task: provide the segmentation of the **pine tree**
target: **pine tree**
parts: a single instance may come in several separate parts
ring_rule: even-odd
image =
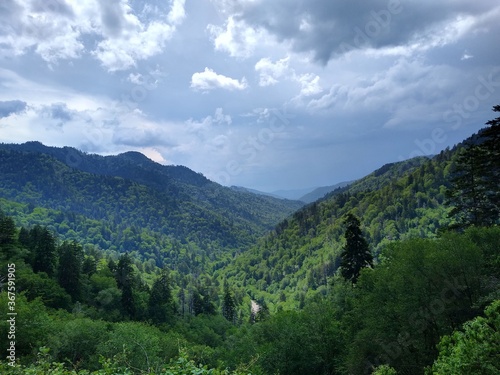
[[[120,258],[116,267],[115,276],[117,283],[118,287],[122,292],[121,303],[123,312],[130,317],[134,318],[136,313],[135,302],[133,293],[134,271],[132,265],[132,258],[127,254],[123,254]]]
[[[73,302],[78,301],[81,297],[82,279],[81,281],[82,267],[83,249],[78,243],[65,241],[59,248],[59,255],[58,278],[59,283],[71,297]]]
[[[19,253],[19,248],[17,240],[17,232],[14,220],[10,217],[6,216],[0,216],[0,253],[1,257],[0,259],[12,262]]]
[[[170,316],[173,315],[174,310],[170,278],[167,270],[163,270],[159,278],[155,281],[151,290],[148,306],[149,315],[154,323],[163,323],[167,322]]]
[[[473,225],[478,226],[491,226],[499,223],[500,217],[500,190],[498,186],[500,178],[500,116],[487,122],[491,126],[480,132],[478,137],[465,143],[456,160],[456,164],[451,176],[451,186],[447,192],[447,204],[453,206],[448,216],[456,218],[457,223],[454,227],[463,228]],[[492,109],[500,113],[500,104]]]
[[[485,150],[487,154],[487,157],[485,161],[485,181],[488,197],[491,203],[494,208],[497,219],[500,215],[500,190],[498,187],[500,180],[500,116],[485,123],[490,126],[481,133],[482,146]],[[493,112],[500,112],[500,105],[493,106]]]
[[[57,259],[55,238],[52,234],[46,227],[42,227],[37,225],[30,232],[32,246],[32,250],[34,254],[33,261],[33,272],[45,272],[48,276],[53,276],[55,272]]]
[[[464,145],[457,158],[455,167],[451,178],[452,188],[447,191],[446,195],[449,203],[453,205],[449,215],[457,220],[456,226],[460,227],[488,225],[490,220],[492,207],[487,195],[487,187],[484,183],[485,169],[485,151],[481,146],[471,143]]]
[[[222,315],[229,321],[233,323],[237,322],[236,321],[236,305],[228,284],[226,279],[224,286],[224,294],[222,306]]]
[[[373,257],[371,253],[367,242],[364,238],[361,231],[359,218],[350,213],[346,216],[344,222],[346,225],[345,237],[346,243],[341,254],[341,273],[344,279],[351,281],[354,285],[356,283],[362,268],[373,266]]]

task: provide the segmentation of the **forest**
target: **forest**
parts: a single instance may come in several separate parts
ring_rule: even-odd
[[[68,162],[63,149],[46,149],[35,142],[24,147],[0,144],[0,282],[0,315],[0,342],[5,350],[0,362],[1,374],[252,374],[256,375],[333,374],[500,374],[500,208],[498,183],[500,172],[500,117],[496,118],[477,134],[436,155],[390,164],[303,207],[301,203],[237,192],[223,188],[186,169],[165,169],[134,154],[109,159],[78,153],[78,163]]]

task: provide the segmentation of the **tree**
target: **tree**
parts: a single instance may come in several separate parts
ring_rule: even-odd
[[[486,173],[486,166],[485,159],[487,155],[485,149],[478,145],[471,142],[464,145],[457,158],[455,168],[452,174],[451,180],[452,186],[447,192],[448,203],[454,205],[449,214],[457,220],[457,227],[465,227],[473,225],[477,226],[490,225],[492,218],[493,208],[488,197],[488,190],[487,186],[484,182],[484,177]]]
[[[464,324],[464,331],[455,331],[452,335],[443,337],[440,342],[439,347],[439,356],[432,368],[432,373],[442,375],[476,375],[500,374],[500,300],[495,300],[486,310],[486,317],[478,317]]]
[[[44,272],[53,277],[56,267],[56,249],[55,238],[47,228],[38,225],[30,230],[31,244],[31,249],[34,254],[33,261],[33,268],[34,272]]]
[[[346,225],[345,237],[346,243],[341,254],[341,273],[344,279],[351,281],[354,285],[356,283],[362,268],[373,266],[373,257],[371,253],[367,242],[364,238],[361,231],[359,218],[350,213],[346,216],[344,222]]]
[[[19,248],[16,237],[17,233],[16,227],[14,221],[11,217],[4,216],[0,216],[0,247],[2,258],[7,261],[13,261],[15,256],[19,253]]]
[[[499,223],[500,211],[500,189],[498,189],[498,182],[500,178],[500,116],[487,122],[490,127],[481,131],[477,137],[465,143],[457,158],[455,167],[451,177],[451,185],[446,194],[448,199],[447,204],[453,206],[449,214],[457,220],[456,227],[463,228],[473,225],[478,226],[491,226]],[[492,108],[496,112],[500,112],[500,104]]]
[[[486,129],[480,134],[484,149],[487,151],[488,155],[487,159],[485,160],[486,182],[488,196],[496,211],[497,217],[500,216],[500,189],[498,189],[498,182],[500,179],[500,117],[495,118],[485,123],[491,127]],[[493,106],[493,112],[500,112],[500,105]]]
[[[150,295],[148,305],[148,310],[149,316],[154,323],[166,323],[174,311],[172,294],[171,285],[171,281],[167,270],[165,268],[158,279],[154,283]]]
[[[127,254],[123,254],[120,258],[116,267],[115,275],[118,287],[122,292],[121,302],[123,311],[125,314],[132,318],[134,317],[136,312],[135,303],[133,292],[133,288],[134,272],[132,265],[132,258]]]
[[[82,272],[82,267],[83,249],[78,243],[65,241],[59,248],[58,282],[66,291],[71,297],[73,302],[78,301],[81,297],[82,282],[81,278]]]
[[[236,306],[235,302],[228,285],[227,280],[226,280],[224,284],[224,294],[222,306],[222,315],[229,321],[235,324],[237,315],[236,312]]]

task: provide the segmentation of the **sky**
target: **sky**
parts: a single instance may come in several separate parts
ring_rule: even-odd
[[[269,191],[323,186],[360,178],[387,163],[436,153],[467,138],[496,116],[491,107],[500,103],[500,1],[491,0],[160,0],[2,0],[0,4],[0,143],[21,143],[35,140],[51,146],[71,146],[90,153],[108,155],[135,150],[162,164],[184,165],[218,183]]]

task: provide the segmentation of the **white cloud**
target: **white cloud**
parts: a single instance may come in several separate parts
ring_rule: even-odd
[[[109,71],[123,70],[135,66],[138,61],[147,59],[162,52],[167,41],[172,38],[177,26],[185,19],[184,0],[172,0],[168,11],[156,9],[155,12],[145,12],[149,6],[145,3],[141,12],[140,3],[133,3],[129,0],[100,1],[94,0],[67,3],[61,0],[43,2],[36,0],[9,0],[9,14],[0,17],[3,26],[0,26],[0,56],[22,55],[33,51],[46,61],[53,64],[65,59],[76,59],[87,53],[93,55]],[[141,17],[146,13],[148,17]]]
[[[97,48],[92,53],[109,71],[124,70],[136,66],[137,61],[147,59],[160,53],[163,49],[166,41],[170,39],[175,29],[173,26],[163,23],[155,21],[146,26],[139,24],[136,26],[136,30],[131,29],[123,31],[121,36],[113,39],[109,38],[98,43]]]
[[[318,94],[324,91],[319,83],[320,77],[317,75],[310,73],[305,73],[307,74],[302,74],[295,77],[295,80],[300,83],[301,87],[300,96],[310,96]]]
[[[207,28],[212,38],[215,49],[219,51],[226,51],[231,57],[247,58],[252,55],[257,45],[265,43],[267,38],[265,31],[247,26],[244,21],[237,20],[231,16],[227,20],[223,27],[210,24]]]
[[[156,162],[165,165],[170,163],[164,158],[164,157],[158,149],[153,147],[145,147],[147,148],[142,148],[138,150],[150,159]]]
[[[270,58],[263,58],[258,61],[255,65],[255,69],[259,74],[259,86],[269,86],[278,83],[278,79],[285,75],[285,74],[290,73],[289,66],[290,57],[288,56],[284,58],[277,61],[273,63]]]
[[[201,91],[207,91],[219,88],[225,89],[230,91],[237,90],[243,90],[247,88],[248,84],[245,77],[240,80],[235,79],[222,75],[218,74],[209,68],[205,67],[205,71],[192,74],[191,84],[191,88]]]
[[[172,7],[170,12],[169,13],[167,18],[170,23],[174,25],[178,25],[182,23],[186,16],[185,9],[185,0],[173,0],[172,3]]]

